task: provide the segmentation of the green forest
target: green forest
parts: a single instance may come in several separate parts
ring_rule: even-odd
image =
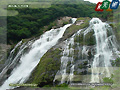
[[[74,17],[88,17],[92,18],[93,17],[98,17],[107,20],[112,14],[112,12],[106,12],[108,11],[100,12],[96,12],[95,9],[96,5],[91,3],[85,2],[84,3],[76,4],[52,4],[51,7],[47,8],[40,8],[36,9],[28,8],[8,8],[8,10],[16,10],[20,13],[18,15],[14,16],[8,16],[7,19],[7,43],[9,44],[16,43],[22,39],[29,38],[38,35],[40,36],[44,31],[44,27],[42,26],[48,25],[49,28],[46,30],[50,30],[54,24],[52,22],[57,19],[61,17],[67,16]],[[1,30],[5,30],[4,29],[4,24],[2,25],[1,23]],[[2,17],[0,20],[1,20],[4,18]],[[3,41],[2,39],[1,43]],[[1,31],[3,32],[5,31]]]

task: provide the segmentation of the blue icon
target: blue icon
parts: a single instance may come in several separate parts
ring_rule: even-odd
[[[112,0],[110,7],[110,9],[117,9],[119,6],[119,0]]]

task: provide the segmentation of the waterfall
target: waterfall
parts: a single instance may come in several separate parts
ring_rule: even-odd
[[[21,41],[14,47],[14,49],[10,52],[10,54],[5,64],[5,68],[2,70],[2,72],[0,73],[0,78],[2,78],[5,74],[7,72],[8,69],[13,68],[17,65],[17,63],[19,60],[24,51],[24,53],[26,48],[30,47],[33,41],[31,40],[31,41],[29,41],[28,43],[23,43],[23,41]],[[16,51],[18,50],[18,53]],[[16,53],[17,53],[17,54]],[[16,54],[16,55],[15,55]]]
[[[61,57],[61,69],[59,73],[61,73],[62,76],[61,83],[65,83],[65,78],[68,76],[68,78],[71,82],[73,76],[74,66],[72,63],[73,61],[74,49],[72,48],[74,44],[74,38],[70,38],[69,42],[67,39],[65,42],[65,46],[63,48],[64,50],[62,54],[64,55]],[[69,76],[67,75],[66,70],[66,66],[67,68],[68,61],[70,61],[71,65],[70,75]]]
[[[67,83],[72,82],[72,80],[74,76],[74,66],[75,68],[74,61],[74,47],[73,49],[74,43],[74,39],[76,35],[80,33],[81,30],[79,31],[70,38],[64,41],[64,46],[62,47],[63,53],[62,51],[61,63],[61,67],[59,71],[57,73],[53,81],[54,83],[59,77],[60,75],[61,79],[60,84],[65,83],[66,83],[67,80]],[[67,71],[68,64],[70,64],[69,68],[70,68],[69,74]]]
[[[61,67],[56,74],[55,78],[54,78],[53,82],[58,81],[60,81],[60,84],[64,83],[73,82],[74,82],[74,77],[78,79],[80,82],[89,83],[100,83],[104,77],[110,77],[112,72],[112,67],[111,62],[117,58],[120,57],[120,52],[118,51],[118,47],[116,39],[111,27],[106,23],[97,18],[92,18],[89,23],[89,27],[82,29],[81,29],[78,31],[72,36],[63,42],[62,51],[61,63]]]
[[[114,53],[118,55],[117,46],[114,34],[113,35],[112,30],[108,24],[107,23],[103,23],[102,21],[97,18],[93,18],[90,22],[90,25],[92,25],[92,29],[93,28],[96,41],[96,52],[94,56],[92,67],[92,73],[91,82],[96,83],[96,82],[98,83],[102,81],[103,80],[101,80],[99,75],[104,74],[106,78],[107,77],[110,77],[111,75],[110,71],[110,67],[112,67],[111,62],[112,59],[113,61]],[[108,33],[112,33],[111,34],[108,36]]]
[[[30,75],[33,70],[37,65],[40,61],[40,58],[52,47],[57,44],[58,40],[61,38],[62,38],[63,35],[65,31],[68,27],[72,25],[73,24],[68,24],[64,26],[57,29],[51,29],[51,30],[44,33],[40,38],[40,39],[37,40],[31,44],[30,44],[31,46],[29,47],[31,47],[28,53],[23,54],[24,53],[24,52],[20,50],[21,54],[22,53],[22,55],[21,55],[19,63],[21,63],[15,68],[14,68],[11,74],[8,78],[3,84],[0,88],[2,90],[13,88],[15,87],[10,87],[9,85],[10,83],[14,84],[19,83],[24,83],[28,80]],[[74,24],[76,20],[76,19],[74,17],[72,20]],[[20,48],[21,50],[21,47],[23,47],[22,45]],[[23,46],[26,47],[26,45]],[[17,59],[16,56],[15,58]],[[14,59],[13,62],[14,64]],[[14,49],[13,50],[14,52]]]
[[[61,60],[61,64],[60,69],[56,74],[54,79],[53,82],[58,81],[60,80],[60,84],[65,83],[69,83],[74,82],[74,79],[78,80],[78,81],[87,83],[89,82],[94,83],[98,83],[102,82],[102,78],[106,77],[110,77],[112,72],[112,67],[111,62],[117,58],[120,57],[120,52],[118,51],[118,47],[119,47],[117,43],[116,38],[111,27],[106,23],[97,18],[92,18],[89,23],[89,26],[83,29],[80,29],[69,38],[62,42],[59,43],[62,44],[58,47],[61,49],[61,55],[62,55],[59,59]],[[63,34],[64,34],[65,30],[73,24],[75,25],[76,18],[72,18],[73,23],[72,24],[68,24],[62,27],[55,29],[50,29],[52,30],[46,32],[42,35],[40,37],[38,40],[32,40],[28,42],[24,43],[22,42],[24,41],[20,41],[11,52],[9,57],[8,58],[8,64],[6,64],[6,66],[0,74],[0,78],[2,78],[5,74],[7,70],[13,66],[15,67],[8,78],[3,84],[0,88],[2,90],[8,89],[11,88],[15,88],[8,85],[11,83],[15,84],[18,83],[24,83],[28,80],[31,73],[35,68],[40,61],[41,57],[51,48],[55,45],[56,45],[59,39],[62,38]],[[17,48],[19,48],[18,52],[17,53],[15,57],[14,54]],[[14,66],[15,63],[19,63],[15,65]],[[27,48],[27,53],[26,51]]]

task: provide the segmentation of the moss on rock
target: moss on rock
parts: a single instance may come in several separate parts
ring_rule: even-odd
[[[60,62],[61,54],[61,50],[58,49],[62,47],[59,44],[65,40],[70,37],[79,30],[84,28],[88,26],[89,26],[89,22],[90,18],[80,18],[77,20],[84,20],[84,23],[83,23],[79,25],[74,24],[72,25],[68,28],[67,29],[64,34],[62,40],[61,38],[59,43],[58,41],[58,44],[48,51],[41,59],[39,63],[32,73],[28,82],[29,83],[35,83],[39,85],[39,86],[50,85],[51,85],[56,74],[59,69],[60,71],[61,60]],[[83,41],[83,36],[79,36],[80,38],[79,42],[80,40],[80,42]],[[67,73],[71,72],[70,71],[68,68]],[[68,66],[72,63],[70,62],[69,61]],[[74,74],[78,74],[78,72],[74,72]],[[76,50],[75,53],[78,53],[78,50]],[[77,55],[76,58],[77,60]],[[76,38],[77,40],[77,37]]]
[[[94,31],[91,31],[93,32],[88,32],[90,33],[86,34],[84,40],[85,38],[84,43],[84,45],[88,45],[89,46],[97,44],[96,43],[96,41],[94,35]]]
[[[89,26],[89,22],[90,18],[86,17],[82,18],[83,17],[79,18],[78,18],[76,22],[76,23],[80,20],[84,20],[84,23],[83,23],[79,25],[74,24],[67,28],[67,29],[64,34],[62,39],[65,40],[70,37],[79,30],[84,28],[88,26]]]
[[[112,66],[120,67],[120,58],[115,59],[117,60],[112,61]]]
[[[80,34],[75,36],[75,37],[74,41],[79,43],[81,45],[88,45],[89,46],[97,44],[96,43],[96,41],[94,35],[94,31],[89,31],[91,32],[88,32],[85,36],[83,32]]]
[[[35,83],[39,85],[40,86],[48,85],[53,84],[50,82],[53,82],[54,77],[59,69],[60,69],[60,60],[61,54],[60,56],[61,51],[58,49],[53,50],[55,49],[53,48],[49,50],[41,59],[39,63],[33,72],[31,76],[29,81],[27,82],[34,83]]]

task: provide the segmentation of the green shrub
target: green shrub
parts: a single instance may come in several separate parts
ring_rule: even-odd
[[[112,78],[106,77],[104,79],[103,77],[103,82],[106,83],[113,83],[113,82]]]
[[[112,61],[112,66],[120,67],[120,58],[118,58],[114,61]]]
[[[68,87],[68,84],[64,83],[63,84],[57,85],[55,86],[58,87]]]

